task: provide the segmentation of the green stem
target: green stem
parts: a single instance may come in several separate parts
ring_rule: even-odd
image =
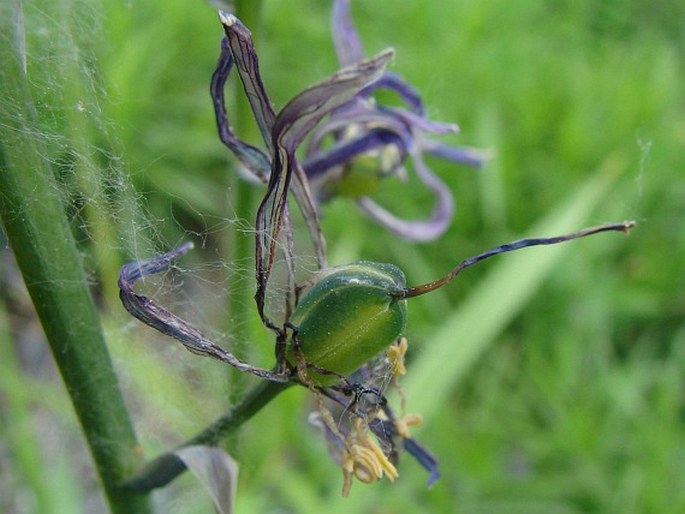
[[[113,513],[151,513],[148,499],[121,487],[121,483],[140,462],[139,449],[113,370],[85,273],[66,217],[31,93],[25,63],[22,9],[20,0],[5,1],[1,14],[0,69],[3,85],[3,92],[0,104],[0,219],[68,391],[87,440]]]
[[[182,444],[179,448],[198,445],[214,446],[222,439],[233,433],[243,424],[280,393],[289,387],[293,383],[281,383],[266,381],[262,381],[245,394],[240,402],[233,407],[230,411],[193,437]],[[165,486],[185,470],[187,466],[172,452],[167,452],[150,462],[142,471],[126,482],[125,486],[130,490],[139,493],[149,492],[153,489]]]

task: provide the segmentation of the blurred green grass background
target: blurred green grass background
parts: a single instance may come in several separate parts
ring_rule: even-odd
[[[453,285],[410,305],[409,411],[428,411],[417,437],[441,459],[444,477],[427,491],[424,472],[405,454],[397,484],[354,485],[350,499],[340,499],[341,475],[328,456],[323,439],[305,420],[312,403],[305,391],[290,390],[259,414],[227,446],[241,464],[237,512],[674,513],[685,512],[685,321],[684,246],[685,184],[684,3],[629,0],[540,2],[355,0],[352,10],[368,54],[392,45],[398,52],[393,68],[423,93],[432,118],[458,122],[463,131],[453,142],[492,149],[496,157],[481,172],[430,162],[454,192],[459,207],[450,231],[438,241],[423,246],[398,241],[354,212],[347,200],[336,200],[324,208],[324,227],[333,264],[361,258],[397,263],[415,284],[441,275],[461,258],[523,234],[546,235],[599,222],[635,219],[640,223],[629,238],[608,235],[570,244],[559,254],[547,249],[532,250],[472,269]],[[251,262],[230,262],[225,252],[235,230],[249,230],[252,220],[236,220],[232,164],[216,136],[207,89],[222,32],[213,7],[202,2],[160,1],[95,3],[72,0],[25,2],[27,61],[42,124],[65,200],[99,299],[110,346],[146,455],[152,456],[185,439],[224,411],[245,381],[218,364],[195,357],[129,319],[117,303],[116,272],[122,262],[192,238],[202,243],[185,262],[184,285],[160,283],[179,294],[172,300],[220,340],[259,361],[269,355],[269,338],[254,319],[226,318],[221,295],[227,268],[245,270],[244,288],[252,287]],[[103,508],[96,479],[69,404],[6,251],[3,260],[3,308],[0,314],[0,456],[0,510],[7,512],[99,512]],[[256,32],[265,83],[277,106],[337,68],[329,33],[329,3],[321,0],[265,0],[262,27]],[[190,476],[155,494],[161,512],[210,512],[211,504]],[[401,185],[388,184],[386,196],[402,213],[426,213],[424,196]],[[234,329],[251,335],[251,342],[235,341]]]

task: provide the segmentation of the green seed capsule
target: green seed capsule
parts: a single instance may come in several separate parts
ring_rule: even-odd
[[[352,373],[389,346],[403,333],[406,323],[406,302],[397,296],[406,288],[405,275],[395,265],[361,261],[356,263],[333,268],[322,273],[316,281],[301,297],[291,319],[292,324],[297,327],[297,337],[306,362],[320,368],[346,376]],[[336,375],[323,375],[310,370],[309,375],[316,385],[325,386],[334,384],[340,380]],[[294,364],[295,360],[291,347],[287,358]]]

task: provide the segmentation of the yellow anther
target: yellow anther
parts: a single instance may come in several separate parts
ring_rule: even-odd
[[[347,497],[351,488],[352,484],[352,480],[354,475],[353,472],[353,464],[350,460],[348,467],[346,462],[343,463],[343,479],[342,496]]]
[[[408,347],[408,341],[404,336],[398,339],[396,344],[389,347],[387,351],[387,356],[390,363],[392,376],[397,377],[406,374],[405,357]]]
[[[342,463],[344,480],[343,487],[343,496],[347,496],[351,487],[353,476],[365,483],[371,483],[381,478],[385,475],[392,481],[399,476],[397,470],[387,457],[378,444],[370,435],[368,427],[361,419],[357,418],[354,422],[354,429],[346,439],[346,448]]]
[[[411,414],[404,417],[405,422],[407,426],[419,426],[423,424],[423,417],[421,414],[415,413],[416,414]]]
[[[383,469],[374,452],[370,449],[357,444],[354,444],[350,450],[351,454],[350,455],[354,463],[354,468],[355,476],[365,483],[370,483],[382,477],[383,473]]]
[[[414,426],[419,426],[423,423],[423,419],[422,415],[418,414],[410,414],[394,421],[395,428],[397,432],[401,437],[406,438],[410,438],[409,427]]]
[[[398,148],[394,145],[386,145],[380,153],[380,167],[382,172],[388,172],[397,168],[398,163],[401,163],[402,159],[401,155]]]
[[[376,462],[382,470],[378,478],[382,478],[384,472],[391,482],[394,482],[395,478],[399,477],[399,474],[396,468],[390,461],[377,443],[373,439],[369,439],[370,446],[373,453],[375,457]]]

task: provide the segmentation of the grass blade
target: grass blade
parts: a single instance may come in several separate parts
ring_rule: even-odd
[[[555,268],[570,249],[569,243],[535,250],[522,251],[502,258],[493,268],[480,285],[452,316],[448,317],[432,337],[426,348],[413,363],[403,384],[409,398],[421,398],[421,411],[427,421],[437,413],[448,397],[450,392],[465,375],[477,359],[494,341],[507,325],[525,306],[546,278]],[[579,228],[604,196],[622,168],[622,164],[610,156],[597,174],[571,196],[564,204],[531,229],[530,233],[537,235],[553,235]]]

